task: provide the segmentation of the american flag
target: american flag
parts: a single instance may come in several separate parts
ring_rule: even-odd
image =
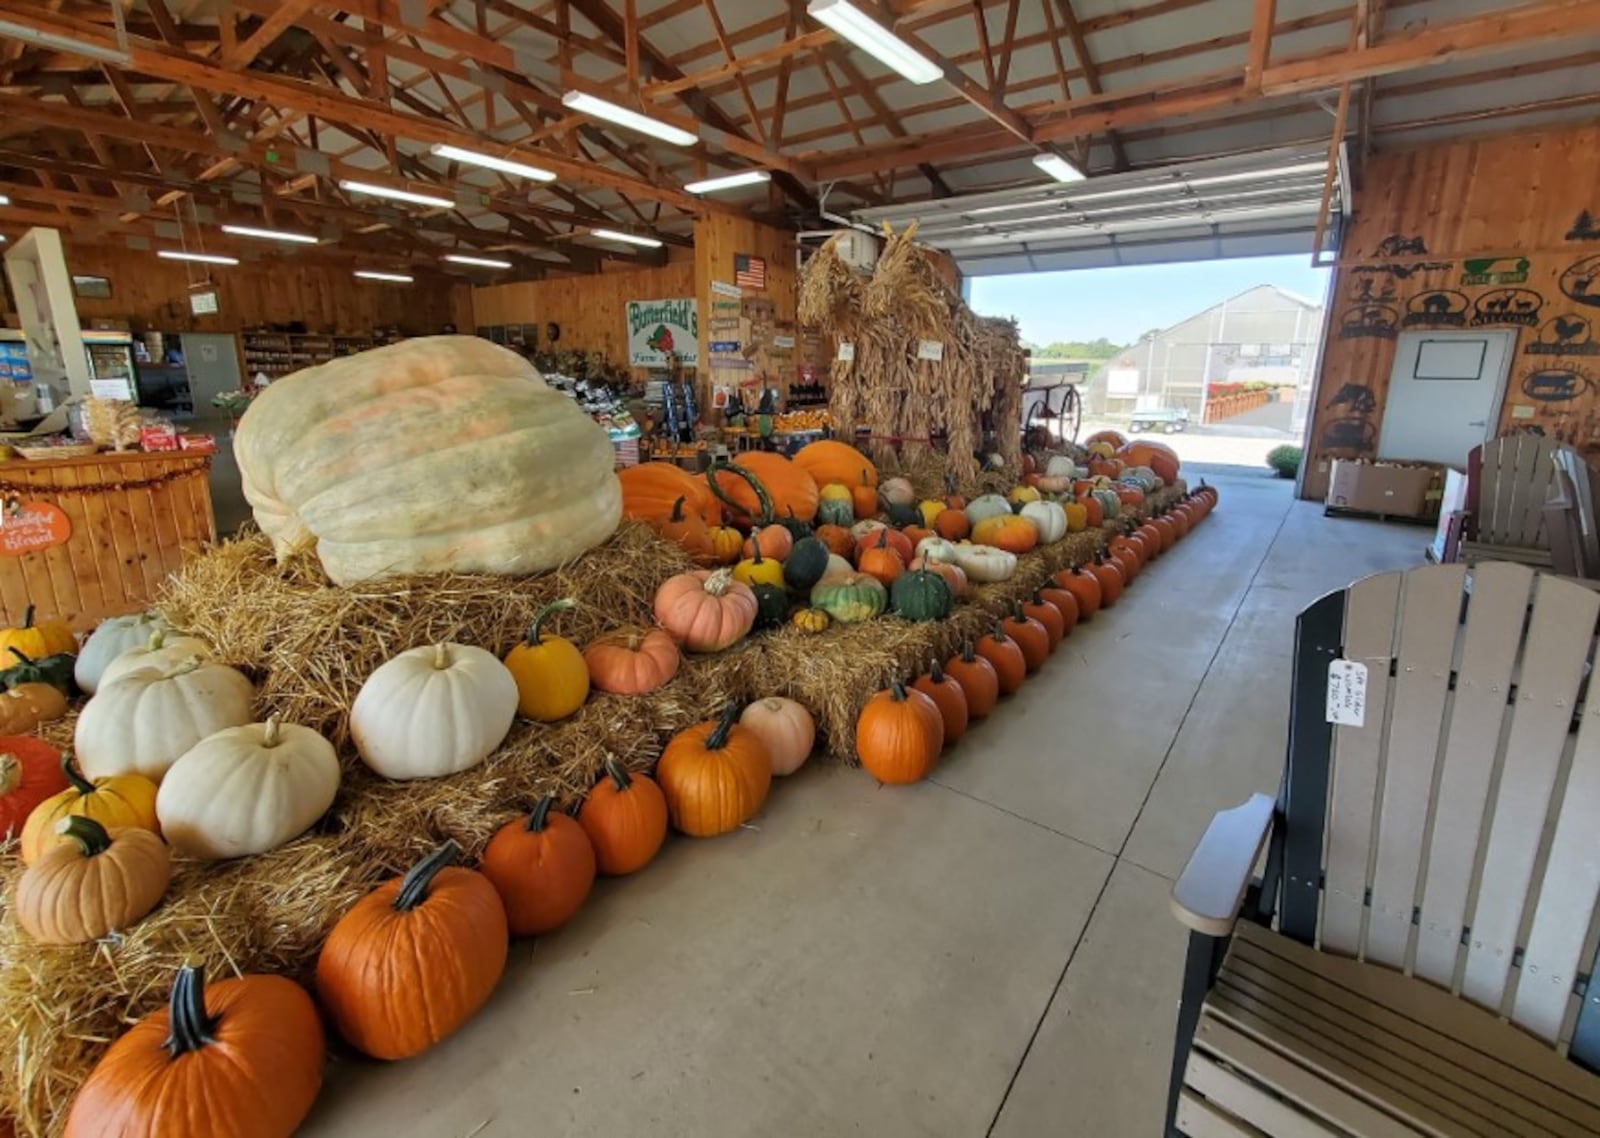
[[[762,258],[746,254],[736,254],[734,260],[735,283],[739,288],[763,291],[767,285],[767,270],[766,261]]]

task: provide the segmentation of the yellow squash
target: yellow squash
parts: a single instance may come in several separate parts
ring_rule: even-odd
[[[586,700],[590,685],[589,671],[580,650],[566,638],[543,634],[543,624],[552,614],[576,608],[576,602],[569,597],[547,604],[537,612],[526,637],[508,653],[504,662],[515,680],[518,691],[518,711],[526,717],[539,722],[555,722],[574,714]]]

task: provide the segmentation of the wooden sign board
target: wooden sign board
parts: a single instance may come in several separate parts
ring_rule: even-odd
[[[50,503],[36,501],[22,502],[14,499],[6,503],[0,513],[0,555],[17,556],[65,544],[71,539],[72,529],[70,519],[60,508]]]

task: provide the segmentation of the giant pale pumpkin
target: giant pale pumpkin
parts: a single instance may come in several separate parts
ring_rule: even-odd
[[[274,383],[256,399],[241,421],[234,446],[247,500],[281,560],[297,552],[314,551],[336,584],[406,573],[481,572],[519,576],[554,568],[608,539],[622,516],[622,495],[607,434],[567,396],[547,386],[534,368],[515,353],[474,337],[449,336],[414,339],[295,373]]]

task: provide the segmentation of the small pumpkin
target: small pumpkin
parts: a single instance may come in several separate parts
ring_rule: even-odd
[[[104,686],[130,672],[142,667],[168,667],[195,658],[208,662],[214,658],[211,646],[199,638],[178,635],[157,627],[145,645],[126,651],[108,663],[101,673],[99,686]]]
[[[963,544],[957,546],[956,562],[973,582],[992,583],[1008,580],[1016,571],[1017,557],[1014,553],[981,544]]]
[[[537,611],[526,636],[506,655],[505,664],[518,687],[518,712],[533,721],[549,723],[564,719],[575,713],[585,702],[590,688],[589,673],[581,653],[572,642],[562,637],[544,635],[544,624],[553,614],[574,609],[577,603],[571,598],[562,598],[545,605]]]
[[[774,777],[782,777],[792,774],[804,764],[811,754],[815,743],[815,721],[808,710],[794,700],[781,697],[767,697],[751,702],[740,715],[740,725],[754,732],[765,745]]]
[[[381,884],[344,914],[329,933],[316,962],[317,990],[324,1010],[340,1035],[355,1048],[374,1058],[394,1060],[419,1055],[458,1029],[487,1001],[504,970],[508,951],[508,929],[505,909],[493,885],[481,874],[453,865],[460,850],[452,840],[436,848],[402,877]]]
[[[1022,506],[1021,517],[1032,523],[1037,531],[1038,542],[1042,544],[1053,544],[1065,537],[1068,530],[1068,521],[1063,507],[1056,502],[1042,501],[1032,501]]]
[[[811,590],[810,601],[812,606],[823,610],[839,623],[854,623],[872,619],[882,613],[887,603],[887,593],[882,583],[876,578],[862,572],[826,576]]]
[[[10,664],[0,663],[0,690],[8,691],[24,685],[45,685],[53,687],[66,698],[76,694],[74,675],[75,657],[69,654],[58,654],[38,659],[31,658],[14,647],[9,650]]]
[[[741,640],[752,629],[757,613],[757,599],[749,587],[735,580],[729,569],[713,571],[699,570],[670,577],[658,589],[653,603],[656,620],[686,651],[708,653],[722,650]]]
[[[842,525],[825,524],[818,527],[814,536],[824,544],[829,553],[848,558],[853,555],[857,542],[848,528]]]
[[[74,677],[79,689],[91,695],[95,692],[105,667],[114,659],[129,650],[145,646],[156,630],[172,631],[163,618],[150,612],[109,618],[96,626],[80,648],[74,666]]]
[[[68,709],[67,697],[57,688],[49,683],[22,683],[0,693],[0,736],[25,735],[44,724],[63,718]]]
[[[745,539],[743,534],[737,529],[727,526],[717,526],[708,530],[708,535],[711,545],[711,563],[715,565],[731,565],[740,559]]]
[[[854,522],[854,499],[850,488],[846,485],[835,482],[821,487],[817,520],[821,524],[847,527]]]
[[[629,772],[613,757],[607,757],[601,781],[590,791],[578,813],[578,821],[592,843],[599,872],[609,876],[623,876],[644,868],[656,855],[665,839],[668,822],[666,802],[660,787],[646,774]]]
[[[852,496],[855,514],[858,519],[870,518],[878,511],[879,499],[875,469],[871,480],[863,473],[860,482],[852,485]]]
[[[945,504],[942,499],[924,499],[918,503],[918,509],[921,515],[923,527],[930,529],[934,529],[939,516],[946,508]]]
[[[931,772],[944,745],[944,727],[941,712],[930,696],[918,690],[909,690],[897,679],[888,689],[873,696],[862,710],[856,724],[856,750],[863,767],[882,784],[908,784],[921,780]]]
[[[734,580],[749,587],[761,584],[779,588],[783,586],[783,567],[781,561],[765,556],[758,546],[743,560],[736,564],[733,570]]]
[[[783,577],[785,585],[796,593],[805,594],[827,573],[829,554],[828,546],[816,536],[810,536],[795,542],[783,565]]]
[[[675,641],[663,630],[653,629],[644,632],[634,631],[615,633],[594,641],[584,649],[583,655],[593,688],[604,692],[635,696],[653,692],[675,677],[681,664],[681,654]]]
[[[907,563],[916,556],[915,545],[903,532],[884,527],[878,527],[860,539],[857,544],[855,554],[858,565],[865,554],[875,549],[887,548],[895,552],[903,563]]]
[[[1060,503],[1062,509],[1066,517],[1068,532],[1075,533],[1084,531],[1088,525],[1088,512],[1086,508],[1081,502],[1067,498]]]
[[[1013,488],[1006,496],[1008,503],[1014,508],[1021,507],[1027,503],[1040,501],[1042,496],[1039,490],[1031,486],[1021,485]]]
[[[859,485],[876,486],[877,471],[866,455],[848,443],[836,440],[826,439],[809,443],[796,452],[792,462],[806,471],[817,485],[825,488],[830,484],[839,484],[849,488]]]
[[[48,849],[71,841],[57,832],[57,824],[66,817],[79,816],[90,818],[109,830],[139,828],[160,834],[156,808],[157,786],[152,780],[136,774],[119,775],[89,782],[77,770],[70,757],[56,755],[65,788],[39,803],[27,817],[21,829],[20,853],[24,862],[30,864]],[[7,750],[14,740],[0,740],[0,750]]]
[[[502,743],[514,723],[519,700],[518,682],[494,654],[469,644],[440,643],[407,650],[380,665],[362,685],[352,705],[349,720],[352,739],[363,762],[382,777],[398,780],[440,777],[471,768],[481,762]]]
[[[18,922],[39,944],[62,945],[89,943],[132,925],[154,909],[164,894],[171,878],[170,852],[159,836],[138,827],[108,831],[92,819],[73,815],[57,822],[55,831],[69,841],[46,850],[18,878],[13,908]]]
[[[702,516],[689,507],[687,495],[681,495],[676,499],[670,514],[656,525],[662,537],[680,545],[696,563],[706,564],[712,561],[713,549],[709,531]]]
[[[889,528],[885,523],[875,518],[865,518],[855,523],[850,529],[854,544],[848,556],[852,556],[865,544],[865,539],[882,529]]]
[[[977,654],[973,642],[969,639],[959,652],[946,661],[944,667],[947,674],[960,685],[966,698],[970,718],[983,718],[992,712],[1000,695],[998,674],[988,659]]]
[[[965,513],[970,525],[975,527],[981,522],[992,517],[1011,515],[1013,511],[1010,503],[1003,497],[997,494],[985,494],[975,499],[966,506]]]
[[[917,622],[941,620],[947,618],[955,602],[948,583],[938,574],[925,569],[906,572],[894,580],[889,594],[892,610],[906,619]]]
[[[789,605],[788,594],[781,586],[758,582],[752,586],[757,602],[757,614],[754,627],[762,629],[776,628],[782,625],[787,618]]]
[[[815,634],[825,631],[831,623],[832,619],[827,612],[819,608],[809,607],[802,607],[795,610],[791,619],[791,624],[797,629],[804,633]]]
[[[1090,621],[1102,606],[1102,589],[1097,577],[1082,567],[1057,572],[1052,580],[1059,587],[1073,594],[1077,601],[1080,621]]]
[[[789,556],[795,543],[795,538],[788,529],[778,524],[754,528],[750,538],[744,543],[743,554],[745,558],[754,558],[758,549],[762,557],[778,561],[782,561]]]
[[[1000,623],[996,622],[992,630],[977,641],[975,651],[993,665],[998,681],[1001,694],[1012,695],[1022,687],[1028,671],[1027,659],[1020,645],[1008,635]]]
[[[1097,553],[1095,560],[1086,567],[1089,572],[1093,574],[1100,584],[1102,597],[1101,607],[1108,608],[1115,604],[1120,597],[1126,583],[1121,570],[1104,559],[1103,555]]]
[[[120,774],[138,773],[158,782],[175,761],[197,743],[221,730],[251,722],[254,691],[247,677],[233,669],[193,657],[177,664],[141,667],[110,681],[104,678],[95,696],[88,701],[75,724],[75,751],[85,775],[92,780]]]
[[[908,568],[912,571],[926,571],[934,573],[941,577],[949,588],[953,598],[957,600],[964,598],[970,594],[970,584],[965,573],[958,565],[938,560],[931,560],[925,557],[918,557]]]
[[[905,570],[905,557],[888,543],[888,536],[892,531],[886,529],[878,531],[876,543],[859,554],[857,566],[860,573],[873,577],[886,586],[892,584]]]
[[[761,735],[737,723],[739,707],[730,702],[719,721],[700,723],[681,731],[669,741],[658,762],[656,776],[667,802],[669,816],[675,828],[692,837],[714,837],[734,830],[759,812],[769,792],[772,775],[772,761]]]
[[[67,788],[67,780],[62,770],[60,753],[47,743],[30,737],[0,737],[0,843],[24,834],[26,822],[40,805]]]
[[[36,619],[36,607],[30,603],[25,609],[22,622],[18,626],[0,628],[0,660],[12,659],[9,649],[15,649],[27,657],[38,659],[62,653],[71,654],[76,652],[77,641],[66,622],[56,618]]]
[[[554,931],[575,916],[591,892],[596,874],[596,858],[590,839],[577,821],[565,814],[552,811],[553,797],[543,796],[526,819],[512,820],[494,834],[483,853],[480,870],[499,894],[505,909],[509,933],[514,937],[534,936]]]
[[[1065,636],[1065,622],[1060,609],[1044,600],[1037,589],[1031,601],[1021,602],[1020,610],[1026,617],[1039,623],[1047,633],[1049,650],[1053,652]]]
[[[998,548],[1014,554],[1027,553],[1038,545],[1040,536],[1036,525],[1027,518],[1017,515],[1000,515],[983,520],[973,527],[973,539],[976,544]]]
[[[946,507],[937,515],[932,527],[939,536],[949,541],[959,541],[968,537],[971,531],[971,523],[964,510]]]
[[[1085,510],[1085,529],[1097,529],[1103,525],[1106,519],[1102,503],[1090,493],[1084,492],[1076,496],[1076,502]]]
[[[914,503],[900,503],[892,502],[887,499],[882,499],[884,512],[888,519],[890,526],[900,528],[915,525],[921,521],[921,514]]]
[[[1041,622],[1027,615],[1018,602],[1013,607],[1013,611],[1002,623],[1003,632],[1021,648],[1027,669],[1030,674],[1039,670],[1047,661],[1052,649],[1049,631]]]
[[[266,722],[225,729],[203,740],[173,763],[159,787],[156,806],[162,832],[174,848],[190,856],[208,859],[225,859],[268,852],[302,834],[332,806],[340,781],[340,766],[333,746],[314,730],[270,717]]]
[[[915,557],[950,562],[955,559],[957,551],[956,545],[950,541],[934,535],[918,542],[915,548]]]
[[[914,689],[928,696],[939,709],[944,729],[944,744],[947,748],[965,735],[969,724],[969,711],[967,697],[961,685],[946,674],[938,661],[934,659],[928,673],[917,678],[912,685]]]
[[[1137,557],[1125,547],[1108,549],[1103,556],[1105,563],[1115,567],[1121,575],[1124,588],[1133,581],[1137,573]]]
[[[879,483],[879,493],[883,500],[892,506],[913,507],[917,499],[911,483],[905,477],[892,477]]]

